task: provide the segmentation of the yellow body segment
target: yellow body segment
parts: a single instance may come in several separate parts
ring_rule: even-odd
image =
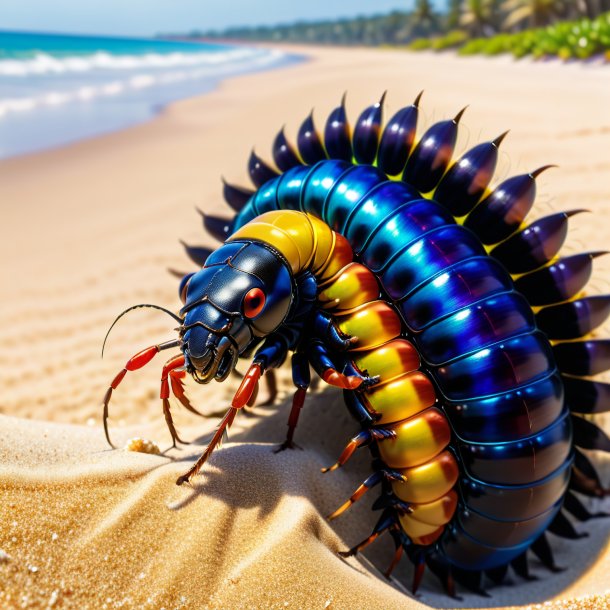
[[[289,264],[293,273],[297,274],[306,270],[310,270],[319,277],[319,272],[329,266],[335,258],[335,253],[338,236],[322,221],[304,213],[288,210],[280,210],[264,213],[232,234],[227,242],[243,239],[250,239],[267,243],[280,252]],[[341,243],[342,250],[341,261],[346,259],[345,244]],[[349,263],[354,259],[348,243],[349,253]]]
[[[401,470],[402,474],[408,478],[405,482],[392,482],[392,488],[397,497],[405,502],[420,504],[424,504],[432,502],[447,494],[453,487],[457,481],[459,474],[458,466],[452,454],[448,451],[445,451],[423,465]]]
[[[378,416],[377,424],[382,424],[398,422],[416,415],[436,402],[436,396],[434,388],[430,380],[423,372],[418,371],[409,373],[381,386],[374,386],[370,388],[364,397],[366,402],[370,408],[370,411]]]
[[[432,525],[423,523],[411,518],[409,515],[399,515],[399,520],[403,529],[411,539],[417,539],[431,534],[435,532],[439,529],[439,525]]]
[[[337,275],[336,279],[321,289],[318,298],[324,309],[334,308],[338,311],[349,310],[379,298],[380,290],[376,277],[369,269],[358,263],[350,263]]]
[[[451,519],[457,506],[458,497],[455,491],[451,490],[440,498],[429,503],[425,504],[411,504],[410,508],[412,512],[408,515],[410,519],[423,523],[436,526],[444,525]]]
[[[441,412],[435,408],[430,408],[420,414],[388,427],[396,432],[396,437],[380,441],[378,445],[381,457],[390,468],[407,468],[422,464],[430,460],[440,453],[448,445],[451,438],[451,432],[448,422]]]
[[[420,365],[419,355],[413,344],[405,339],[398,338],[392,340],[377,348],[366,352],[355,352],[352,357],[354,363],[360,371],[366,371],[369,376],[379,376],[377,387],[406,373],[417,370]]]
[[[380,346],[399,336],[402,330],[400,317],[394,308],[385,302],[378,300],[363,305],[345,314],[338,314],[336,319],[339,328],[345,335],[358,337],[358,341],[351,351],[358,351]]]
[[[290,234],[275,226],[257,219],[257,221],[246,224],[232,235],[227,241],[229,242],[241,239],[252,239],[261,241],[270,244],[283,255],[290,265],[293,274],[297,274],[304,266],[301,259],[301,255],[298,248],[298,244]],[[305,260],[309,253],[304,253]],[[265,218],[263,214],[260,219]]]

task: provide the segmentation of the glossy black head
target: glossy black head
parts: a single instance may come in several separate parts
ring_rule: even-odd
[[[291,272],[283,258],[262,244],[254,242],[229,242],[212,253],[201,270],[184,278],[180,285],[180,293],[184,306],[181,311],[183,321],[180,331],[187,370],[199,383],[207,383],[214,378],[222,382],[236,365],[237,359],[248,347],[280,326],[288,314],[292,300],[293,284]]]

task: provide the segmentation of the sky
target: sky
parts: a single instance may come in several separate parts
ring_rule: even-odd
[[[223,29],[229,26],[272,24],[291,22],[302,19],[313,20],[385,13],[395,10],[411,10],[415,0],[308,0],[63,0],[0,0],[0,29],[73,33],[91,33],[146,36],[161,32],[186,32],[196,29]],[[442,0],[434,0],[437,7],[443,4]]]

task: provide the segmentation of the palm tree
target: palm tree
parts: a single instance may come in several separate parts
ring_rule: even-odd
[[[503,24],[505,28],[509,29],[528,21],[530,27],[540,27],[546,25],[555,18],[560,17],[564,14],[566,6],[562,0],[503,0],[502,9],[508,14]]]
[[[449,0],[446,19],[447,29],[450,30],[457,28],[459,26],[462,8],[462,0]]]
[[[470,31],[475,36],[489,35],[495,32],[498,13],[498,4],[497,0],[465,0],[463,4],[462,13],[460,23]]]
[[[433,8],[431,0],[416,0],[415,8],[411,14],[412,28],[412,34],[417,37],[420,36],[426,36],[434,31],[438,31],[439,27],[439,22],[438,17]]]

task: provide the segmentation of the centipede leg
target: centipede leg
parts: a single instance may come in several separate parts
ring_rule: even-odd
[[[189,411],[204,418],[205,415],[193,407],[193,406],[185,393],[182,379],[186,376],[186,371],[182,370],[172,370],[169,374],[169,379],[172,392],[182,405]]]
[[[286,449],[299,448],[293,441],[294,434],[298,421],[299,416],[305,400],[307,390],[309,386],[310,380],[309,362],[307,356],[302,352],[296,352],[292,358],[292,372],[293,382],[297,389],[293,397],[292,405],[288,423],[288,433],[285,441],[274,453],[278,453]]]
[[[382,440],[388,438],[395,438],[396,434],[395,431],[381,428],[369,429],[364,430],[350,440],[339,457],[336,463],[329,467],[320,469],[322,473],[333,471],[344,465],[350,458],[357,449],[370,443],[373,439],[378,440]]]
[[[221,421],[212,439],[202,455],[192,467],[183,475],[176,480],[176,484],[179,486],[187,482],[198,473],[214,450],[221,442],[225,433],[230,427],[233,422],[238,410],[242,409],[247,403],[256,389],[259,380],[264,370],[259,362],[253,362],[248,371],[244,376],[240,385],[233,399],[230,407]]]
[[[404,549],[401,538],[400,532],[394,528],[390,528],[390,533],[394,541],[395,547],[395,552],[391,562],[388,568],[384,573],[385,577],[389,580],[392,573],[400,561],[402,557]]]
[[[177,448],[177,442],[184,444],[189,444],[180,438],[175,427],[171,413],[169,399],[170,391],[169,378],[170,374],[180,367],[184,366],[185,361],[184,356],[181,354],[167,361],[162,371],[160,397],[163,405],[163,411],[166,423],[172,438],[173,448]]]
[[[354,556],[359,552],[378,538],[383,533],[395,524],[395,517],[390,513],[388,512],[383,514],[372,531],[371,535],[347,551],[340,551],[338,554],[343,557],[349,557]]]
[[[172,340],[149,347],[139,352],[129,359],[122,370],[116,375],[106,392],[103,401],[103,423],[105,436],[108,443],[112,448],[117,448],[110,439],[108,427],[108,409],[110,400],[114,391],[122,381],[128,371],[134,371],[139,369],[146,365],[158,353],[163,350],[178,346],[181,343],[177,340]]]
[[[384,478],[390,481],[406,481],[406,478],[398,472],[388,469],[384,469],[376,472],[367,478],[356,490],[345,503],[338,508],[335,512],[327,516],[328,521],[336,518],[349,508],[364,495],[367,491],[381,482]]]
[[[319,339],[324,343],[339,351],[345,351],[357,343],[358,338],[344,335],[337,327],[332,317],[328,314],[318,310],[315,314],[312,327],[313,335]]]
[[[308,347],[308,352],[312,365],[320,377],[328,384],[344,389],[353,390],[357,388],[364,388],[372,386],[379,381],[379,377],[370,377],[361,374],[352,367],[347,366],[348,370],[348,374],[339,371],[338,366],[333,360],[332,354],[322,341],[318,340],[313,340]]]

